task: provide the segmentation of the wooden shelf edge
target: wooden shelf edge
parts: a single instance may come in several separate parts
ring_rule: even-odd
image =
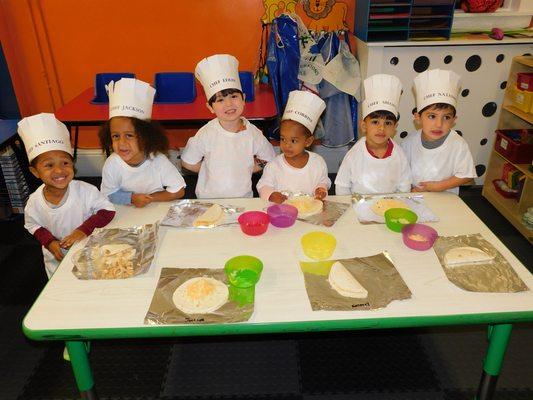
[[[489,184],[485,184],[483,187],[482,194],[506,219],[528,240],[533,243],[533,231],[527,229],[521,220],[521,214],[515,211],[510,209],[507,205],[507,201],[515,201],[511,199],[506,199],[501,196],[492,186],[492,182]],[[517,205],[518,208],[518,202]]]
[[[533,56],[518,56],[513,59],[513,60],[528,67],[533,68]]]
[[[527,179],[533,179],[533,173],[529,169],[529,165],[531,164],[520,164],[509,160],[503,155],[496,150],[494,148],[492,151],[498,156],[506,162],[513,165],[516,168],[521,172],[524,173]]]
[[[509,105],[504,105],[503,108],[509,112],[529,123],[533,125],[533,114],[527,113],[524,112],[513,106]]]

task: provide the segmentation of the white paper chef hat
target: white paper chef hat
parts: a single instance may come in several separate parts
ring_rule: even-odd
[[[214,94],[225,89],[237,89],[242,91],[238,70],[239,61],[234,56],[225,54],[218,54],[202,59],[196,66],[195,71],[195,75],[202,85],[208,101]]]
[[[53,113],[43,113],[27,117],[18,122],[18,133],[23,141],[25,146],[29,162],[39,155],[47,151],[58,150],[66,152],[71,155],[73,154],[70,141],[70,133],[64,124],[56,119]]]
[[[148,83],[132,78],[122,78],[116,82],[112,81],[106,86],[109,99],[109,119],[116,116],[133,117],[143,120],[147,120],[151,119],[153,102],[155,94],[155,89],[151,87]]]
[[[449,104],[456,107],[460,86],[460,76],[453,71],[447,70],[433,69],[435,70],[427,70],[421,73],[414,79],[414,83],[416,92],[416,102],[417,110],[419,111],[432,104],[441,103]]]
[[[282,120],[292,120],[300,123],[309,129],[311,133],[313,133],[320,117],[326,106],[325,102],[319,97],[312,92],[296,90],[290,92],[283,116],[282,115]]]
[[[392,113],[398,118],[399,113],[398,111],[399,107],[400,98],[402,91],[402,85],[400,81],[396,76],[385,74],[376,74],[364,80],[365,99],[362,103],[362,117],[363,119],[372,112],[379,111],[388,111]]]

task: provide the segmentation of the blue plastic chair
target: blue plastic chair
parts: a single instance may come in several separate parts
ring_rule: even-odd
[[[242,90],[245,93],[246,97],[246,102],[250,102],[254,101],[255,92],[254,91],[254,77],[252,72],[248,71],[240,71],[239,74]]]
[[[90,103],[99,104],[108,103],[109,99],[105,87],[109,82],[113,81],[117,81],[124,77],[129,78],[136,78],[134,73],[115,72],[113,73],[97,73],[95,77],[94,93],[94,97]]]
[[[190,103],[194,101],[196,97],[196,87],[194,74],[189,72],[163,72],[155,74],[155,80],[154,78],[156,92],[154,102],[157,103]]]

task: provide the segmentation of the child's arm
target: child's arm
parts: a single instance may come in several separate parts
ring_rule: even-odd
[[[202,163],[202,161],[199,162],[195,164],[191,164],[184,162],[186,161],[181,160],[181,166],[186,169],[192,172],[198,173],[200,170]]]
[[[470,178],[459,178],[455,176],[439,181],[429,181],[419,182],[417,186],[413,187],[412,192],[439,192],[448,190],[471,182],[473,180]]]
[[[49,250],[58,261],[61,261],[63,258],[63,254],[61,251],[60,242],[54,237],[50,231],[45,228],[39,227],[33,234],[35,238],[39,241],[41,245]]]
[[[165,190],[157,192],[152,193],[148,196],[150,196],[152,201],[157,202],[162,202],[171,201],[182,198],[184,196],[185,192],[185,188],[183,186],[180,190],[174,193]]]
[[[197,133],[194,137],[189,138],[186,146],[181,156],[181,166],[186,169],[190,171],[198,173],[200,170],[204,156],[207,152],[207,145],[206,141],[208,141],[207,134],[205,130],[204,132],[202,127]]]
[[[316,188],[314,192],[314,197],[319,200],[323,200],[327,195],[328,193],[326,188],[321,186],[320,186]]]
[[[144,207],[149,204],[153,201],[151,195],[140,193],[133,193],[131,197],[131,202],[135,207],[140,208]]]
[[[60,246],[63,248],[69,248],[76,242],[83,239],[88,236],[93,232],[95,228],[105,227],[113,218],[115,214],[115,211],[103,209],[100,209],[94,214],[90,217],[81,225],[77,228],[71,233],[65,237],[60,241]]]
[[[320,155],[318,159],[317,159],[320,170],[320,179],[317,186],[314,191],[314,197],[320,200],[324,199],[328,195],[328,190],[331,186],[331,181],[328,176],[327,165],[324,159]]]

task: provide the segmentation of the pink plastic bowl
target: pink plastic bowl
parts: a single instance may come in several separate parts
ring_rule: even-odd
[[[268,228],[269,221],[270,221],[269,217],[266,213],[259,211],[249,211],[245,212],[239,216],[238,221],[243,232],[248,235],[255,236],[265,233]]]
[[[267,208],[267,213],[270,218],[270,223],[274,226],[281,228],[291,227],[295,222],[298,212],[297,208],[291,205],[285,204],[275,204]]]
[[[415,250],[422,251],[430,249],[433,245],[438,236],[438,234],[436,230],[427,225],[421,224],[411,224],[405,226],[402,230],[402,235],[404,244],[408,247]],[[409,237],[413,235],[419,235],[427,240],[415,240]]]

